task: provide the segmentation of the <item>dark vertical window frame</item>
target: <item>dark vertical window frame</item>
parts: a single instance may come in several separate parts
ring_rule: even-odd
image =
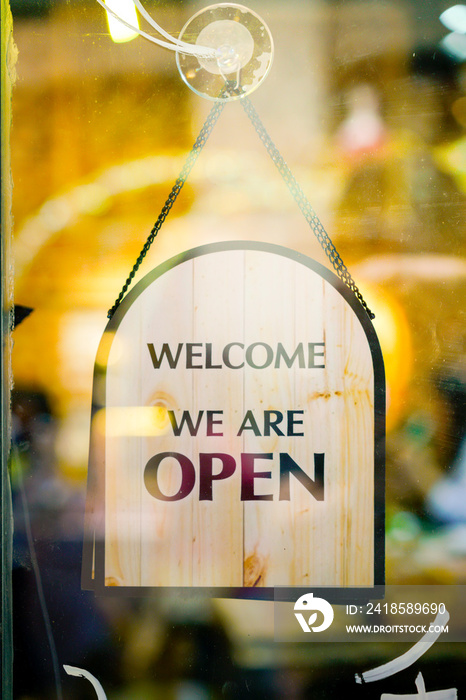
[[[12,537],[13,531],[11,493],[8,469],[11,431],[10,414],[11,366],[10,362],[11,342],[12,285],[10,270],[11,230],[11,198],[10,147],[11,101],[15,54],[12,36],[12,19],[8,0],[1,0],[1,143],[1,190],[0,205],[1,227],[0,243],[1,253],[1,279],[0,292],[1,312],[0,319],[2,340],[1,347],[1,364],[2,370],[1,393],[1,488],[0,496],[1,520],[1,665],[0,671],[2,700],[12,699],[12,670],[13,654],[12,631],[12,590],[11,586],[12,564]]]

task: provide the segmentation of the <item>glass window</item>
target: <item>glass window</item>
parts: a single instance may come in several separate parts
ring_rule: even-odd
[[[402,655],[409,643],[294,643],[274,640],[274,602],[171,594],[165,591],[143,596],[101,596],[80,587],[94,367],[108,312],[117,298],[214,103],[191,90],[180,76],[174,52],[139,37],[124,42],[112,39],[105,11],[96,0],[10,0],[14,44],[3,44],[17,75],[12,80],[10,149],[11,153],[13,247],[3,269],[7,307],[13,282],[16,323],[13,331],[11,404],[4,388],[4,439],[11,427],[11,449],[3,477],[3,581],[8,585],[3,601],[6,617],[12,599],[13,654],[5,625],[4,679],[12,662],[15,700],[106,697],[115,700],[247,698],[331,699],[352,692],[374,697],[384,694],[414,695],[416,675],[421,672],[427,691],[457,688],[459,698],[464,691],[465,642],[439,642],[406,669],[372,685],[356,686],[353,676]],[[466,52],[464,6],[452,14],[449,2],[427,3],[420,0],[256,0],[250,8],[266,22],[275,43],[271,70],[250,98],[265,127],[302,188],[371,309],[384,358],[387,387],[385,513],[385,579],[388,586],[464,586],[466,579],[465,289],[466,285]],[[135,283],[165,261],[199,245],[241,240],[281,245],[333,268],[238,101],[227,102],[182,190],[136,274]],[[190,1],[148,0],[143,7],[172,38],[205,4]],[[5,158],[2,208],[5,251],[8,257],[9,183]],[[64,666],[82,669],[102,684],[100,691],[89,678],[66,673]],[[4,139],[8,139],[8,89],[4,81]],[[10,484],[15,534],[8,527],[8,480]],[[140,28],[154,36],[155,30],[139,14]],[[7,370],[11,345],[3,344]]]

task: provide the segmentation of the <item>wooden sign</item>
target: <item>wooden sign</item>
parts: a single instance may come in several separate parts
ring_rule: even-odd
[[[204,246],[182,254],[149,273],[124,300],[105,330],[96,363],[83,572],[83,586],[100,592],[145,593],[156,587],[197,588],[219,595],[273,598],[274,587],[289,587],[291,600],[298,597],[300,589],[318,586],[341,589],[370,588],[383,583],[384,498],[383,477],[385,394],[382,356],[373,326],[357,300],[333,273],[309,258],[279,246],[240,241]]]

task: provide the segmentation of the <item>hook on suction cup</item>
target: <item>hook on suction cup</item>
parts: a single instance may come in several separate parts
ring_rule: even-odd
[[[207,99],[218,101],[229,101],[239,99],[249,94],[259,86],[268,74],[273,60],[273,39],[265,22],[255,13],[242,5],[222,3],[210,6],[198,12],[185,24],[180,34],[180,40],[215,49],[215,57],[211,58],[196,57],[177,52],[176,59],[178,68],[183,80],[195,93]]]

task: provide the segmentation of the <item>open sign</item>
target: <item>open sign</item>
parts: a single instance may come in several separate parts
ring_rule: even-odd
[[[372,587],[383,582],[383,476],[385,399],[382,355],[372,323],[352,293],[328,270],[312,260],[282,247],[240,241],[199,247],[173,259],[149,273],[124,300],[109,323],[99,352],[94,384],[95,418],[92,425],[83,585],[100,591],[143,592],[155,587],[192,587],[228,595],[249,591],[249,597],[272,598],[274,587],[307,588],[314,586],[338,588]]]

